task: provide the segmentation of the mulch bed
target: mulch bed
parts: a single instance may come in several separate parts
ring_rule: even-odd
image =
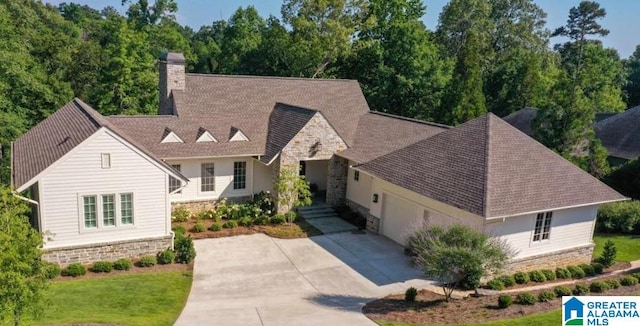
[[[130,270],[126,271],[117,270],[113,270],[109,273],[95,273],[90,270],[90,265],[85,267],[87,267],[87,273],[82,276],[73,277],[69,276],[60,276],[52,280],[53,282],[73,280],[80,279],[92,279],[97,278],[110,277],[120,275],[124,275],[144,273],[163,272],[178,271],[187,272],[191,272],[193,269],[193,262],[189,264],[169,264],[163,265],[157,264],[153,266],[149,267],[139,267],[134,265]]]
[[[259,233],[263,233],[273,237],[282,238],[296,238],[313,236],[323,234],[300,217],[291,225],[287,224],[277,225],[255,225],[247,227],[243,226],[239,226],[231,229],[223,228],[219,231],[212,231],[208,228],[214,223],[213,220],[205,220],[201,221],[207,229],[203,232],[193,232],[193,228],[197,222],[193,219],[186,222],[172,222],[172,228],[179,225],[184,227],[187,231],[186,235],[190,236],[195,239],[217,238],[241,235],[249,235]],[[299,228],[299,230],[290,230],[293,228]],[[222,224],[225,220],[217,223]]]
[[[379,320],[430,325],[435,324],[451,324],[474,323],[515,318],[533,314],[551,311],[561,308],[561,299],[557,298],[547,302],[539,302],[534,305],[519,305],[515,303],[515,298],[518,293],[510,293],[514,300],[514,304],[506,309],[500,309],[497,305],[498,295],[475,297],[468,297],[460,299],[453,299],[449,302],[444,302],[444,296],[425,290],[420,290],[414,303],[404,301],[404,294],[393,295],[368,303],[363,309],[363,313],[372,320]],[[613,289],[601,294],[594,293],[589,295],[606,295],[610,296],[633,295],[640,293],[640,283],[638,285]],[[597,280],[618,279],[624,275],[605,275]],[[532,292],[536,296],[544,290],[522,292]],[[579,282],[575,283],[588,286],[591,282]],[[573,288],[575,284],[566,287]],[[545,291],[554,290],[550,288]]]

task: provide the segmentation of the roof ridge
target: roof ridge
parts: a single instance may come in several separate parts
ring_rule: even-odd
[[[491,156],[492,124],[492,120],[497,117],[490,112],[485,115],[485,128],[486,132],[485,134],[484,165],[485,173],[483,183],[484,181],[483,193],[484,191],[483,202],[483,213],[484,217],[487,217],[490,211],[489,206],[490,206],[489,197],[489,188],[491,165]]]
[[[131,115],[117,114],[119,115],[115,115],[103,116],[108,119],[111,118],[177,118],[176,116],[172,115],[141,115]]]
[[[312,113],[322,112],[319,110],[303,106],[295,105],[276,101],[274,107],[274,109],[284,106],[289,108],[298,109],[309,111],[314,112]]]
[[[422,124],[440,127],[447,129],[450,129],[454,127],[447,125],[428,121],[412,118],[396,115],[377,111],[371,110],[368,113],[374,114],[391,118]]]
[[[326,81],[349,82],[357,82],[357,80],[351,79],[327,78],[320,78],[298,77],[272,76],[245,75],[236,75],[214,74],[190,73],[185,74],[188,76],[206,77],[213,78],[227,78],[262,79],[270,79],[293,80],[318,81]]]

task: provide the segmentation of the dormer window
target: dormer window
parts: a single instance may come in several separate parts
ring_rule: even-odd
[[[232,127],[231,132],[231,136],[229,140],[230,142],[239,141],[250,141],[248,137],[239,129],[234,127]]]
[[[203,128],[200,128],[198,131],[198,136],[196,142],[218,142],[218,140],[207,130]]]
[[[163,138],[160,143],[184,143],[184,142],[175,132],[168,128],[165,128],[165,130]]]

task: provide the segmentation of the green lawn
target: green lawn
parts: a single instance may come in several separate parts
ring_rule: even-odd
[[[50,302],[47,306],[42,319],[38,321],[38,325],[89,323],[104,323],[124,325],[172,325],[175,321],[185,304],[191,285],[191,272],[172,271],[172,272],[145,273],[122,275],[89,279],[62,281],[52,283],[49,295]]]
[[[599,234],[594,236],[594,241],[596,245],[594,252],[594,257],[597,257],[601,255],[606,240],[612,240],[616,244],[617,252],[617,256],[616,261],[628,262],[629,261],[640,260],[640,237],[627,235],[617,235]]]
[[[463,324],[457,326],[469,326],[473,325],[492,326],[529,326],[552,325],[556,325],[561,323],[561,309],[552,311],[513,319],[508,319],[486,323],[474,324]],[[384,326],[419,326],[415,324],[397,323],[382,321],[377,321],[378,324]]]

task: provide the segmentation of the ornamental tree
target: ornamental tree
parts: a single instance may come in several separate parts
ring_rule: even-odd
[[[281,169],[280,173],[274,185],[274,188],[277,192],[278,212],[286,212],[295,207],[308,206],[312,203],[309,183],[305,181],[304,176],[300,176],[298,170],[294,168],[287,167]]]

